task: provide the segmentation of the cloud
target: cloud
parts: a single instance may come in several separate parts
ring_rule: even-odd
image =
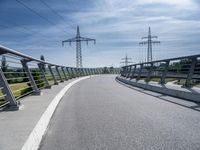
[[[93,1],[89,0],[84,1],[84,5],[79,5],[72,0],[67,3],[63,0],[59,0],[60,3],[51,1],[50,5],[54,7],[65,19],[63,20],[55,19],[55,25],[48,25],[41,21],[27,22],[26,18],[19,21],[23,23],[23,25],[31,30],[34,34],[27,36],[16,32],[18,29],[14,27],[7,30],[1,31],[1,38],[7,45],[17,49],[24,49],[23,52],[37,56],[41,53],[45,55],[47,60],[51,60],[58,63],[74,65],[75,60],[75,44],[71,47],[67,46],[63,47],[61,45],[61,41],[75,36],[75,30],[69,27],[67,23],[80,26],[81,35],[84,36],[97,39],[97,46],[90,45],[85,47],[85,43],[82,44],[83,52],[83,60],[87,66],[103,66],[112,64],[119,65],[120,59],[127,54],[131,57],[134,56],[135,61],[139,61],[146,56],[146,47],[139,47],[138,43],[141,41],[141,37],[147,35],[148,26],[151,26],[152,32],[153,35],[157,35],[161,41],[161,46],[155,47],[153,48],[155,58],[172,57],[189,54],[195,54],[200,52],[198,39],[200,38],[200,30],[199,5],[194,0],[128,0],[124,1],[118,0],[97,0]],[[40,8],[39,3],[32,2],[37,10],[50,19],[54,20],[50,11],[43,6]],[[36,34],[39,32],[46,37]],[[62,31],[63,29],[67,30],[67,33]],[[3,38],[6,34],[8,38]],[[17,8],[17,12],[21,9]],[[142,52],[144,56],[140,56]],[[105,60],[101,61],[102,57]],[[27,16],[31,18],[33,16]],[[36,20],[38,18],[34,16]],[[162,51],[163,55],[160,54]]]

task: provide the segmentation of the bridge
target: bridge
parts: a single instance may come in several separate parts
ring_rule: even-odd
[[[0,149],[5,150],[29,149],[52,150],[58,149],[61,150],[82,150],[107,149],[112,150],[147,149],[159,150],[184,149],[200,149],[200,91],[199,87],[200,69],[200,55],[187,56],[125,66],[120,69],[114,68],[109,74],[105,74],[103,68],[76,68],[68,66],[64,66],[40,60],[5,47],[0,46],[0,54],[4,63],[0,70],[0,100],[1,104],[0,121],[0,131],[1,135],[0,142]]]

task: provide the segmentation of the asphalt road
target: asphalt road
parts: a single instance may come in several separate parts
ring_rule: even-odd
[[[150,92],[139,89],[132,89],[123,85],[122,85],[115,81],[115,76],[107,75],[95,77],[82,81],[71,88],[66,94],[60,103],[52,119],[48,130],[41,144],[40,150],[200,150],[200,105],[192,102],[189,102]]]

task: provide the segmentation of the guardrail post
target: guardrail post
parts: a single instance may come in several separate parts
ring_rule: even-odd
[[[90,70],[90,75],[94,74],[92,73],[92,69],[90,67],[89,72]]]
[[[126,78],[130,78],[131,70],[132,70],[132,66],[129,66],[127,67],[128,71],[127,69],[127,74]]]
[[[128,68],[129,67],[125,66],[124,77],[126,77],[128,73]]]
[[[143,67],[143,64],[140,64],[140,68],[137,78],[137,80],[140,80],[141,75]]]
[[[120,70],[120,74],[123,78],[124,76],[124,72],[125,68],[123,66]]]
[[[91,75],[93,75],[93,70],[94,69],[90,68]]]
[[[95,74],[97,74],[97,69],[95,67],[94,70]]]
[[[103,74],[103,68],[100,68],[100,74]]]
[[[75,78],[78,77],[79,77],[78,72],[78,68],[75,68],[73,69],[75,73]]]
[[[18,110],[19,108],[15,98],[14,95],[13,95],[8,83],[5,76],[4,75],[2,70],[0,67],[0,87],[4,88],[2,89],[1,89],[3,94],[5,95],[5,100],[10,103],[8,105],[11,110]]]
[[[64,82],[59,71],[59,70],[58,66],[55,66],[55,68],[59,77],[59,78],[61,81],[59,82]]]
[[[78,68],[77,70],[79,78],[80,76],[81,78],[82,74],[81,68]]]
[[[89,75],[87,71],[87,68],[85,68],[83,69],[86,76],[88,76]]]
[[[78,68],[78,73],[80,78],[83,74],[82,73],[82,68]]]
[[[186,87],[191,87],[191,83],[192,77],[194,73],[195,66],[197,61],[197,59],[198,58],[195,57],[191,58],[191,65],[186,79],[185,86]]]
[[[68,80],[64,70],[64,67],[61,67],[61,69],[64,75],[66,81],[67,80]]]
[[[102,68],[99,68],[99,73],[102,74]]]
[[[54,85],[58,85],[58,83],[54,74],[50,65],[48,67],[54,81]]]
[[[101,74],[101,68],[98,68],[98,74]]]
[[[93,69],[95,70],[95,74],[98,74],[98,72],[97,68]]]
[[[126,76],[128,70],[126,69],[128,69],[125,65],[123,73],[123,77],[127,77]]]
[[[94,69],[94,73],[97,74],[97,71],[95,67]]]
[[[69,68],[71,69],[72,78],[76,78],[74,71],[74,69],[73,68]]]
[[[83,75],[83,68],[79,68],[79,73],[82,78]]]
[[[87,69],[88,75],[91,75],[90,69],[88,67]]]
[[[94,73],[96,76],[96,70],[97,69],[93,68]]]
[[[79,77],[78,72],[78,68],[73,68],[74,74],[75,74],[75,78]]]
[[[93,75],[93,71],[91,67],[90,70],[91,75]]]
[[[83,67],[81,70],[83,76],[86,76],[85,69]]]
[[[29,60],[22,59],[21,61],[23,68],[27,74],[29,80],[33,90],[33,94],[36,95],[40,95],[41,93],[41,92],[37,86],[37,85],[33,77],[29,68],[27,64],[29,61]]]
[[[125,67],[122,67],[121,72],[121,76],[124,77],[125,77]]]
[[[170,61],[169,60],[165,62],[165,65],[164,70],[161,77],[160,82],[161,84],[165,84],[166,83],[165,79],[168,71]]]
[[[134,65],[134,70],[133,68],[132,72],[130,76],[130,79],[133,79],[134,77],[134,76],[136,69],[136,65]]]
[[[151,80],[151,76],[153,68],[153,63],[151,61],[150,66],[147,77],[146,82],[149,82]]]
[[[93,75],[95,75],[95,69],[93,67],[92,72],[93,70]]]
[[[66,67],[66,68],[68,79],[69,79],[73,78],[71,76],[71,74],[68,67]]]
[[[41,64],[39,62],[38,67],[39,68],[41,73],[42,73],[42,77],[45,83],[45,88],[49,88],[48,89],[52,87],[50,86],[48,81],[45,75],[45,73],[43,69],[42,68]]]

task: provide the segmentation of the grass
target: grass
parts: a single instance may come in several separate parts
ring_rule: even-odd
[[[12,92],[15,97],[16,98],[21,96],[32,90],[32,89],[28,83],[24,82],[20,83],[9,84],[10,88]],[[52,74],[47,73],[49,74],[46,74],[47,79],[50,85],[53,85],[54,83],[54,81],[51,75]],[[1,99],[1,95],[2,97],[3,95],[2,91],[0,89],[0,106],[5,103],[5,98],[3,97]],[[60,73],[61,77],[64,81],[65,78],[65,75],[62,73]],[[55,74],[56,80],[59,82],[60,81],[59,76]],[[42,87],[38,87],[40,88],[44,87],[44,85],[40,86]]]
[[[187,79],[181,79],[179,80],[178,80],[174,83],[180,85],[184,85],[186,80]],[[200,83],[198,82],[192,82],[191,85],[196,87],[200,87]]]
[[[15,97],[18,97],[26,93],[27,89],[31,89],[29,85],[27,84],[29,83],[17,83],[13,84],[9,84],[10,88],[12,92]],[[1,98],[0,101],[0,105],[4,104],[5,103],[5,99],[3,98]],[[3,94],[2,91],[1,93],[0,91],[0,98]]]
[[[172,78],[166,78],[165,80],[166,84],[167,82],[171,82],[176,80],[178,79]],[[151,81],[154,81],[160,83],[160,78],[151,78]]]

